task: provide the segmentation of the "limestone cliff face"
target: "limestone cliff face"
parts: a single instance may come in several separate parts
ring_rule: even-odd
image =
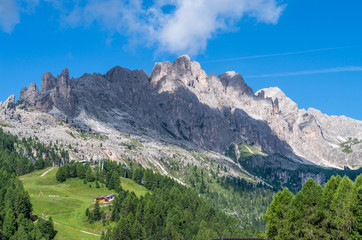
[[[263,91],[265,98],[270,98],[279,102],[280,118],[274,118],[271,124],[271,128],[277,133],[280,139],[286,141],[293,148],[293,152],[319,165],[325,166],[338,167],[340,168],[344,166],[355,167],[362,165],[362,153],[359,149],[362,143],[352,147],[357,149],[348,154],[341,151],[340,144],[347,141],[350,138],[362,139],[362,122],[342,116],[328,116],[317,110],[311,108],[307,110],[303,109],[298,109],[297,105],[278,88],[269,88],[258,91]]]
[[[263,89],[255,93],[245,82],[239,73],[227,72],[218,76],[212,73],[208,75],[203,71],[199,63],[191,61],[189,57],[184,55],[172,62],[157,63],[149,76],[142,70],[133,71],[116,66],[105,74],[84,74],[81,78],[70,79],[68,69],[64,69],[62,73],[55,78],[49,73],[44,74],[40,92],[34,84],[22,89],[20,99],[23,108],[32,108],[45,112],[63,115],[80,124],[86,115],[111,124],[116,128],[122,126],[121,122],[130,122],[140,127],[145,126],[163,133],[176,141],[187,141],[202,147],[224,153],[226,149],[235,144],[251,144],[271,154],[277,153],[299,162],[337,167],[362,165],[362,153],[360,145],[354,146],[351,154],[342,153],[339,144],[350,137],[362,139],[362,122],[343,117],[333,117],[327,116],[314,109],[302,110],[278,88]]]

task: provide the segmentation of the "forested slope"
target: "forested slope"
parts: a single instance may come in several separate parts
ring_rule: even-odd
[[[29,195],[24,189],[22,183],[17,176],[30,172],[36,167],[29,158],[21,155],[16,151],[16,147],[19,146],[19,142],[16,137],[6,134],[0,129],[0,210],[0,239],[49,239],[53,239],[56,233],[51,219],[46,220],[32,215],[32,206]],[[34,220],[38,220],[36,224],[33,223]]]
[[[346,176],[342,178],[339,176],[333,176],[323,187],[317,184],[313,179],[309,179],[303,186],[301,190],[295,195],[286,188],[276,194],[264,217],[267,223],[267,230],[266,232],[268,239],[341,239],[362,239],[362,175],[358,175],[354,183]]]

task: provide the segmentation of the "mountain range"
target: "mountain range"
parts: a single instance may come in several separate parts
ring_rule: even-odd
[[[187,184],[187,180],[180,169],[190,164],[212,169],[215,165],[228,167],[230,176],[246,176],[269,184],[275,181],[282,185],[287,183],[296,176],[298,180],[295,186],[300,186],[310,176],[322,184],[328,177],[325,171],[336,171],[346,169],[354,169],[358,172],[362,164],[362,122],[343,116],[328,116],[313,108],[301,109],[277,87],[267,88],[254,92],[245,82],[241,74],[230,71],[217,76],[213,73],[207,75],[198,62],[192,61],[189,56],[183,55],[172,62],[156,63],[150,76],[143,70],[131,70],[116,66],[104,74],[85,74],[78,78],[70,78],[67,67],[56,78],[50,73],[46,73],[42,76],[40,91],[34,82],[21,90],[19,100],[15,103],[15,96],[11,96],[1,105],[0,116],[0,125],[12,133],[21,137],[35,137],[45,144],[58,143],[71,151],[71,160],[88,160],[100,157],[122,162],[135,162],[175,178],[182,183]]]

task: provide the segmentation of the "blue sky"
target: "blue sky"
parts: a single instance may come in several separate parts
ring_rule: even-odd
[[[325,0],[185,0],[124,1],[116,0],[0,0],[0,102],[12,94],[19,95],[20,89],[35,81],[40,88],[40,80],[44,72],[51,72],[55,75],[59,74],[64,67],[69,67],[71,77],[78,77],[86,73],[100,72],[104,73],[116,65],[132,69],[143,69],[150,75],[155,62],[167,60],[171,61],[183,54],[189,54],[193,60],[198,61],[208,74],[212,72],[219,74],[231,70],[241,73],[247,83],[255,91],[266,87],[277,86],[301,108],[313,107],[329,115],[343,115],[362,120],[362,13],[362,1],[356,0],[335,1]]]

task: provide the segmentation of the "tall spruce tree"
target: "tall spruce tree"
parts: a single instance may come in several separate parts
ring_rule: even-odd
[[[357,203],[357,199],[356,190],[352,182],[346,175],[341,181],[339,185],[331,203],[332,218],[333,225],[332,234],[338,239],[347,239],[349,238],[356,220],[356,218],[353,213],[353,211]]]
[[[285,231],[288,225],[287,215],[290,208],[291,203],[294,196],[288,189],[289,188],[284,188],[283,191],[278,192],[274,197],[272,202],[269,206],[265,215],[264,214],[264,219],[267,223],[267,229],[266,233],[268,238],[275,239],[283,239],[277,236],[281,235],[285,235],[285,233],[282,234],[281,231]]]

